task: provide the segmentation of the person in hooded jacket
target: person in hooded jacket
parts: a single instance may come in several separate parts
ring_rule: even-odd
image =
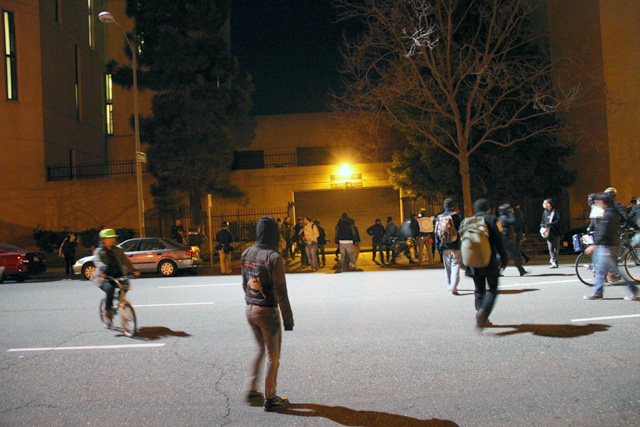
[[[288,296],[283,261],[278,252],[279,231],[275,220],[270,217],[262,217],[256,226],[256,243],[244,251],[241,257],[242,275],[242,284],[245,295],[247,321],[255,337],[256,351],[248,378],[248,391],[245,402],[253,406],[264,404],[264,411],[274,411],[285,408],[289,405],[288,399],[277,396],[276,391],[282,336],[281,315],[285,331],[293,331],[294,323],[293,316]],[[261,366],[266,354],[265,390],[264,395],[256,389]]]
[[[392,217],[388,215],[387,219],[387,223],[385,229],[385,234],[386,236],[384,245],[386,254],[386,262],[389,263],[390,261],[390,256],[393,252],[394,240],[396,236],[398,229],[397,225],[394,223]],[[382,252],[381,255],[382,258]]]
[[[488,229],[489,238],[491,249],[491,254],[490,263],[485,267],[480,268],[476,267],[466,267],[466,275],[473,278],[475,289],[476,327],[480,331],[489,324],[489,317],[494,307],[498,292],[498,281],[502,270],[506,269],[507,263],[507,255],[502,243],[500,226],[497,217],[489,213],[490,205],[486,199],[478,199],[474,205],[475,217],[483,216]],[[500,260],[497,259],[499,254]]]
[[[445,269],[447,284],[447,289],[454,295],[459,295],[457,289],[459,282],[459,272],[461,263],[460,242],[460,237],[451,242],[443,242],[440,238],[439,233],[435,231],[434,235],[435,243],[438,251],[441,255]],[[446,198],[443,205],[444,210],[436,216],[436,225],[441,217],[445,217],[450,216],[452,220],[456,231],[459,231],[461,220],[460,215],[454,211],[454,203],[452,199]]]
[[[502,230],[501,232],[503,245],[508,255],[513,261],[521,277],[528,273],[523,267],[522,264],[521,252],[516,243],[516,233],[515,229],[517,222],[513,209],[509,204],[504,204],[499,207],[499,220]]]

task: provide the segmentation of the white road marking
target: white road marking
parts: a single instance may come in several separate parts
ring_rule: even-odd
[[[157,304],[135,305],[133,305],[134,308],[145,307],[156,307],[177,306],[182,306],[203,305],[212,305],[215,303],[213,302],[198,302],[194,303],[179,303]]]
[[[598,317],[590,318],[576,319],[572,319],[569,321],[574,322],[582,322],[600,320],[619,319],[640,317],[640,314],[637,314],[633,315],[622,315],[618,316]]]
[[[576,279],[571,280],[551,281],[540,282],[524,283],[518,283],[511,285],[507,285],[503,286],[501,285],[498,287],[510,287],[523,286],[536,285],[545,284],[564,283],[577,282],[580,280],[576,278]]]
[[[48,351],[61,351],[84,350],[92,350],[115,349],[140,348],[146,348],[161,347],[165,345],[165,343],[160,343],[156,344],[140,344],[118,345],[90,346],[66,347],[57,347],[35,348],[22,348],[10,349],[6,352],[25,352]]]
[[[187,285],[165,286],[159,286],[158,289],[167,289],[184,288],[188,288],[209,287],[214,287],[233,286],[237,286],[241,285],[241,281],[236,283],[217,284],[195,285]]]

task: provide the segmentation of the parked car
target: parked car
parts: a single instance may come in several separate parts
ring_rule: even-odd
[[[118,245],[130,259],[135,268],[142,272],[158,273],[164,276],[173,276],[179,271],[194,270],[202,264],[198,248],[185,246],[169,239],[154,237],[128,239]],[[73,267],[74,274],[81,274],[83,278],[89,279],[95,270],[93,255],[78,259]]]
[[[28,277],[40,274],[46,271],[46,265],[44,253],[39,252],[31,252],[15,246],[0,243],[0,265],[5,269],[0,277],[0,284],[5,279],[11,279],[20,282],[24,282]]]
[[[581,226],[569,230],[563,233],[563,235],[560,240],[560,252],[565,253],[575,253],[573,243],[573,236],[576,234],[583,234],[587,232],[588,224]]]

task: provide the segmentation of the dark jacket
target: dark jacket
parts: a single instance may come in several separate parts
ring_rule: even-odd
[[[632,220],[627,212],[625,207],[621,203],[614,199],[614,207],[618,213],[619,217],[619,224],[625,227],[629,227],[636,228],[636,224]]]
[[[256,243],[244,251],[241,257],[242,273],[242,284],[245,295],[246,304],[251,304],[268,307],[280,307],[283,321],[286,330],[293,330],[294,322],[288,296],[285,274],[282,259],[278,253],[279,231],[276,221],[270,217],[264,217],[259,220],[256,229]]]
[[[376,223],[374,225],[370,226],[367,230],[367,234],[372,237],[373,242],[376,243],[381,243],[383,240],[386,233],[385,228],[382,224]]]
[[[218,243],[217,250],[222,250],[226,253],[230,253],[233,249],[231,245],[233,242],[233,237],[229,230],[225,229],[221,229],[216,235],[216,240]]]
[[[540,226],[550,226],[550,233],[547,240],[551,240],[560,237],[561,235],[560,216],[558,212],[554,207],[551,211],[543,210],[541,222]],[[553,212],[553,217],[551,216]]]
[[[595,245],[611,247],[618,246],[620,242],[619,238],[620,230],[620,216],[615,207],[605,207],[603,214],[599,217],[595,218],[594,241]]]
[[[386,235],[386,239],[390,239],[396,236],[398,229],[397,225],[392,221],[388,221],[386,227],[385,233]]]
[[[70,256],[75,255],[76,251],[77,243],[76,241],[72,241],[68,238],[65,238],[65,239],[62,244],[60,250],[61,253],[66,256]]]
[[[477,217],[483,215],[488,228],[490,245],[492,253],[490,262],[488,266],[480,268],[466,267],[466,274],[471,277],[478,276],[499,276],[501,267],[506,267],[508,261],[507,254],[502,243],[502,239],[497,217],[493,215],[487,214],[483,211],[479,211],[473,216]],[[500,256],[500,260],[498,260],[498,255]]]
[[[640,229],[640,204],[637,204],[632,208],[630,213],[629,214],[629,221],[631,222],[635,222],[636,228],[636,229]]]
[[[347,240],[356,241],[356,233],[354,227],[353,222],[347,218],[346,220],[341,218],[338,222],[336,226],[335,235],[335,244],[338,244],[340,240]]]
[[[508,214],[500,215],[498,218],[502,227],[502,231],[501,233],[503,238],[509,240],[515,240],[516,234],[515,227],[516,229],[517,220],[513,212]]]

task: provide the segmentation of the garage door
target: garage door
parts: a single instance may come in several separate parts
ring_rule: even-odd
[[[327,235],[328,242],[327,247],[333,247],[335,227],[342,213],[345,212],[355,220],[355,224],[359,231],[363,247],[371,247],[371,239],[366,233],[366,229],[373,224],[376,218],[380,218],[385,226],[387,216],[392,216],[396,224],[400,224],[399,216],[400,212],[399,191],[392,188],[387,187],[383,188],[369,188],[322,190],[294,192],[295,212],[296,217],[304,217],[308,216],[314,219],[319,219]]]

